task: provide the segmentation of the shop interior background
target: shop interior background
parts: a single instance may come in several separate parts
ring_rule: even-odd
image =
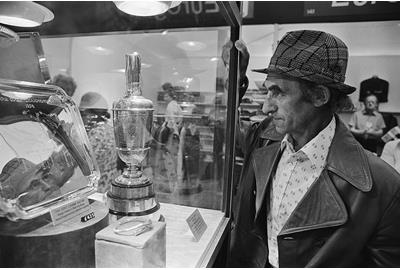
[[[166,82],[182,86],[190,91],[215,92],[215,82],[218,64],[222,61],[219,46],[223,45],[224,30],[211,29],[201,31],[188,31],[182,30],[153,33],[118,34],[75,37],[49,38],[42,38],[43,48],[48,61],[51,75],[53,76],[59,73],[69,73],[77,82],[78,87],[73,98],[78,104],[82,94],[89,91],[94,91],[98,92],[111,101],[122,95],[125,90],[124,71],[124,53],[138,51],[143,54],[143,73],[144,95],[156,102],[157,92],[161,90],[161,85]],[[341,38],[349,47],[349,61],[346,80],[348,84],[355,86],[357,90],[350,96],[356,106],[360,106],[358,100],[360,82],[373,76],[377,76],[389,82],[388,103],[380,103],[380,111],[396,113],[400,113],[400,90],[400,79],[398,72],[400,65],[400,21],[385,21],[381,22],[323,23],[264,25],[251,25],[242,27],[242,38],[247,44],[251,55],[249,69],[265,67],[272,55],[274,39],[279,38],[288,31],[299,29],[310,29],[327,31]],[[256,81],[263,81],[266,76],[248,71],[250,82],[249,89],[257,89]]]

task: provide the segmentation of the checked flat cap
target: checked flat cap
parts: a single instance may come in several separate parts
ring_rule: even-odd
[[[348,58],[348,50],[344,42],[334,35],[320,31],[305,30],[295,31],[286,33],[279,43],[273,55],[267,68],[254,70],[253,71],[267,74],[272,72],[321,84],[335,89],[343,93],[350,94],[357,88],[344,84]]]

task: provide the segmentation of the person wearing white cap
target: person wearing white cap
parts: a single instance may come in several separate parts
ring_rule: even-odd
[[[103,193],[109,190],[111,186],[111,181],[119,175],[117,168],[117,162],[118,158],[115,146],[115,141],[113,128],[109,123],[110,114],[108,112],[108,104],[104,97],[95,92],[87,92],[82,96],[79,107],[86,131],[98,164],[100,170],[101,176],[98,182],[98,186],[97,191]]]
[[[267,74],[267,80],[278,86],[268,93],[263,106],[264,113],[271,114],[277,131],[285,135],[282,141],[254,150],[251,159],[251,165],[240,185],[237,206],[234,210],[228,262],[229,267],[400,267],[400,174],[379,158],[363,148],[355,139],[344,123],[339,118],[336,112],[349,102],[348,95],[354,92],[355,88],[344,83],[348,57],[348,49],[344,42],[334,35],[321,31],[301,30],[286,33],[278,44],[267,68],[255,71]]]

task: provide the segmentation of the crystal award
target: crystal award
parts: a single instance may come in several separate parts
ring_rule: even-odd
[[[86,197],[95,192],[100,174],[79,112],[74,102],[62,89],[57,86],[28,82],[0,79],[0,216],[4,216],[12,220],[34,218],[64,204],[70,200],[80,197]]]
[[[141,59],[139,53],[126,54],[126,92],[125,96],[113,103],[113,121],[116,146],[118,154],[122,161],[126,163],[127,167],[121,175],[112,181],[111,189],[107,194],[107,200],[110,214],[125,216],[141,216],[151,214],[158,210],[160,206],[156,200],[152,181],[142,173],[142,162],[146,157],[150,149],[150,143],[152,139],[151,133],[151,129],[153,122],[153,112],[154,110],[152,101],[145,98],[141,95]]]

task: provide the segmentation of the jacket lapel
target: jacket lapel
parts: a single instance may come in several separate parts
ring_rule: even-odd
[[[280,143],[276,143],[274,144],[260,148],[254,151],[252,161],[255,174],[256,184],[256,191],[255,208],[256,212],[254,220],[256,220],[260,211],[261,206],[264,200],[265,194],[267,190],[268,183],[272,173],[275,169],[280,158]]]
[[[339,181],[346,181],[354,187],[363,192],[367,192],[371,190],[372,186],[372,179],[365,151],[361,146],[354,138],[350,132],[337,116],[335,116],[337,124],[334,137],[331,144],[327,159],[327,164],[320,176],[313,184],[293,212],[279,234],[283,235],[303,231],[328,227],[338,226],[346,223],[348,216],[345,204],[341,198],[332,178],[333,177]]]
[[[347,220],[348,217],[345,205],[340,197],[329,176],[327,170],[324,170],[319,178],[313,184],[288,219],[279,235],[281,235],[314,229],[337,226],[344,224]]]

